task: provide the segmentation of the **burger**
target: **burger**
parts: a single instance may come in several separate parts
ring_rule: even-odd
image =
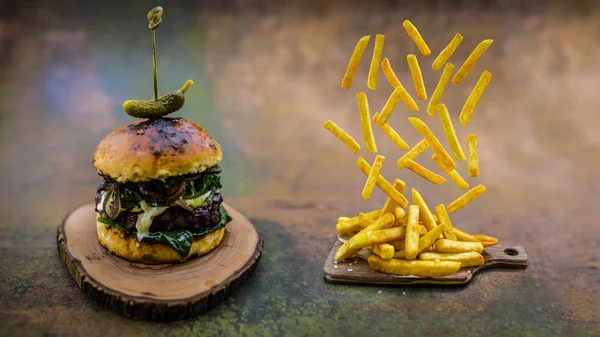
[[[97,216],[96,224],[99,243],[114,255],[131,261],[154,264],[179,262],[209,253],[223,241],[226,224],[232,220],[222,204],[220,173],[219,163],[223,156],[220,146],[204,128],[184,118],[151,118],[136,120],[109,133],[97,146],[93,159],[93,165],[103,179],[97,190],[95,200]]]

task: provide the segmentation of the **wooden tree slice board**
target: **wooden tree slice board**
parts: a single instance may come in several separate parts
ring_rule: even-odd
[[[127,261],[111,254],[98,243],[96,228],[96,212],[93,204],[86,204],[76,209],[66,217],[58,230],[58,247],[61,257],[78,286],[92,299],[104,307],[125,316],[136,319],[168,321],[182,319],[201,314],[216,306],[228,297],[250,276],[260,257],[263,245],[259,231],[239,212],[229,205],[223,204],[233,219],[226,227],[231,231],[226,234],[220,245],[207,255],[192,259],[184,263],[149,265]]]
[[[498,245],[491,247],[486,247],[482,255],[484,256],[484,265],[477,267],[469,267],[460,269],[457,273],[448,276],[436,278],[425,278],[414,276],[399,276],[380,273],[372,270],[369,265],[366,259],[370,253],[364,254],[347,259],[343,262],[334,263],[334,257],[337,250],[343,243],[337,239],[325,263],[324,270],[324,276],[327,281],[337,283],[345,283],[378,284],[406,286],[413,285],[464,285],[471,281],[472,277],[478,272],[485,269],[496,268],[526,268],[528,264],[528,258],[527,254],[523,248],[519,246],[506,246]]]

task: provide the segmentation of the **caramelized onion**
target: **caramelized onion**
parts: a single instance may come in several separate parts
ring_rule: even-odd
[[[102,201],[102,209],[100,213],[102,217],[104,217],[110,220],[115,220],[118,216],[120,212],[121,204],[119,189],[119,184],[115,182],[110,184],[106,192],[106,195]]]

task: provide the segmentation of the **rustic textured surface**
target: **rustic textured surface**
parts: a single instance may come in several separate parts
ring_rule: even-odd
[[[265,236],[263,257],[251,279],[233,296],[203,317],[169,324],[135,322],[99,308],[78,289],[59,259],[54,231],[66,213],[79,204],[91,201],[99,179],[90,163],[96,145],[107,132],[131,120],[119,107],[126,98],[152,98],[150,39],[144,16],[155,1],[40,1],[1,1],[0,7],[0,276],[0,335],[174,335],[187,336],[243,333],[256,336],[307,335],[483,335],[577,336],[599,334],[600,270],[599,245],[600,153],[599,116],[600,58],[600,4],[595,1],[472,1],[260,1],[178,2],[177,6],[165,4],[164,22],[157,35],[161,93],[177,89],[186,78],[195,79],[181,114],[207,128],[223,147],[224,194],[227,201],[250,217]],[[354,93],[366,89],[367,62],[362,64],[351,92],[338,87],[356,38],[370,32],[386,34],[385,52],[408,87],[410,80],[402,58],[416,50],[400,26],[405,17],[414,20],[435,55],[458,30],[466,37],[456,56],[462,60],[479,40],[490,37],[497,40],[475,70],[488,69],[495,75],[468,128],[479,134],[481,177],[468,181],[487,184],[488,191],[477,203],[454,214],[453,221],[463,229],[497,236],[502,243],[524,246],[531,261],[526,271],[479,274],[468,287],[448,290],[365,287],[326,284],[322,278],[322,268],[334,238],[334,221],[338,216],[379,207],[386,198],[377,190],[368,204],[359,197],[365,177],[355,168],[355,157],[321,126],[328,117],[355,135],[360,134]],[[434,203],[447,202],[459,194],[453,185],[433,186],[402,171],[401,175]],[[450,87],[455,98],[446,100],[453,119],[477,77],[469,75],[460,87]],[[398,113],[389,120],[412,146],[418,136]],[[426,86],[431,93],[437,76],[419,54]],[[369,98],[381,105],[389,91],[369,92]],[[378,144],[389,158],[398,157],[389,141]],[[382,171],[390,179],[398,173],[391,164]]]

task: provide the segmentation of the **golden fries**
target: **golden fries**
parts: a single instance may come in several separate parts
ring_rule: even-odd
[[[402,169],[404,166],[403,161],[407,159],[413,160],[420,154],[429,147],[429,144],[425,138],[418,143],[410,150],[403,156],[398,160],[397,164],[399,169]]]
[[[473,112],[478,102],[490,81],[492,77],[491,73],[486,70],[483,72],[475,86],[471,92],[462,109],[459,117],[459,121],[466,126],[468,125]]]
[[[398,134],[388,123],[382,124],[378,123],[379,113],[375,113],[372,118],[373,121],[383,132],[400,150],[404,151],[410,148],[409,146]]]
[[[397,77],[392,69],[388,59],[386,57],[382,62],[381,66],[384,74],[388,80],[388,81],[393,88],[399,90],[399,94],[400,98],[410,110],[415,111],[419,110],[417,105],[415,101],[406,90]]]
[[[472,52],[464,62],[452,79],[452,82],[457,85],[461,83],[479,59],[491,45],[494,41],[492,39],[488,39],[481,42]]]
[[[370,39],[370,35],[368,35],[361,38],[357,43],[350,59],[340,87],[347,89],[351,86],[354,78],[361,58],[363,53],[367,46]]]
[[[407,207],[408,203],[407,199],[395,189],[392,186],[383,176],[379,175],[377,179],[376,184],[385,194],[393,199],[402,207]],[[371,166],[360,156],[357,162],[359,167],[364,174],[368,176],[371,169]]]
[[[464,207],[468,204],[474,200],[486,191],[485,185],[480,184],[467,192],[448,205],[447,209],[449,213],[454,213],[458,210]]]
[[[453,170],[456,165],[453,160],[442,145],[435,135],[431,131],[429,128],[420,118],[411,117],[407,119],[431,146],[434,151],[440,156],[443,163],[444,163],[448,170]]]
[[[347,235],[354,234],[358,232],[363,228],[367,226],[372,221],[378,218],[381,210],[375,210],[364,214],[366,213],[361,213],[357,216],[350,218],[340,217],[337,222],[336,227],[337,232],[341,235]]]
[[[450,219],[445,207],[443,204],[442,204],[435,206],[436,215],[437,215],[440,222],[446,224],[446,228],[443,233],[444,238],[456,241],[457,239],[456,235],[455,235],[453,230],[453,226]]]
[[[462,34],[456,33],[452,40],[449,43],[440,53],[436,58],[432,64],[433,71],[438,71],[448,60],[450,58],[462,41],[463,39]]]
[[[361,194],[364,200],[369,200],[372,194],[376,181],[380,174],[380,171],[382,167],[385,157],[378,155],[377,156],[371,169],[369,172],[366,183]]]
[[[431,52],[429,48],[420,34],[416,28],[408,19],[403,22],[403,26],[409,36],[414,42],[418,49],[421,53],[423,56],[427,56],[431,54]]]
[[[474,251],[482,254],[484,246],[481,242],[466,242],[456,241],[444,239],[440,239],[435,242],[435,246],[436,252],[441,253],[461,253],[465,252]]]
[[[448,176],[459,188],[464,189],[469,188],[469,185],[455,169],[450,171],[448,171],[444,164],[441,160],[441,158],[438,154],[434,153],[432,156],[432,160],[445,172]]]
[[[389,97],[379,115],[378,122],[380,124],[385,124],[391,115],[400,100],[404,101],[411,110],[418,111],[418,107],[416,105],[412,106],[408,106],[407,99],[403,98],[408,94],[403,87],[396,87]]]
[[[454,69],[454,65],[448,61],[444,67],[442,74],[438,83],[431,97],[427,107],[427,113],[432,116],[435,114],[435,110],[437,105],[439,104]]]
[[[394,251],[394,246],[391,245],[386,243],[381,243],[383,244],[374,245],[369,248],[370,251],[383,259],[391,259],[394,257],[395,249]]]
[[[419,205],[410,205],[408,209],[407,221],[405,237],[405,258],[408,260],[414,260],[418,254],[419,246],[419,236],[417,227],[419,219]]]
[[[380,215],[380,216],[384,215],[388,213],[393,213],[396,211],[398,204],[390,197],[388,197],[384,205],[381,210]],[[399,193],[403,193],[404,190],[406,185],[405,182],[399,179],[394,180],[393,188],[396,189]]]
[[[368,88],[372,90],[376,90],[376,86],[378,77],[379,65],[384,45],[384,41],[385,37],[381,34],[377,34],[375,41],[373,57],[372,58],[368,75]]]
[[[407,54],[407,61],[416,92],[417,98],[421,100],[426,100],[427,96],[420,67],[419,66],[416,56],[412,54]]]
[[[414,161],[409,159],[404,159],[403,166],[405,167],[434,184],[441,184],[447,181],[446,179],[427,169]]]
[[[458,241],[469,242],[477,242],[480,241],[476,239],[473,235],[459,229],[455,227],[453,227],[453,231],[456,236]]]
[[[396,207],[396,208],[394,211],[394,215],[397,220],[405,219],[406,215],[406,213],[404,209],[400,207]],[[399,225],[399,222],[395,222],[394,225],[395,227],[398,223]],[[398,190],[401,193],[403,193],[403,189],[402,191]]]
[[[436,109],[445,134],[446,138],[456,160],[463,161],[467,159],[458,140],[456,133],[447,109],[445,104],[438,104]]]
[[[428,206],[423,198],[419,192],[413,187],[411,191],[412,193],[412,204],[419,206],[419,216],[424,225],[428,231],[434,230],[437,226],[436,220],[434,219],[432,214]]]
[[[476,134],[470,134],[467,138],[468,162],[468,172],[469,176],[474,177],[479,176],[478,153],[477,154],[478,146],[478,142]]]
[[[335,255],[335,260],[338,261],[343,260],[356,254],[361,249],[370,245],[367,233],[381,229],[389,228],[394,222],[394,216],[391,214],[386,214],[385,216],[381,217],[355,235],[338,248]]]
[[[360,149],[360,145],[346,132],[330,120],[329,120],[324,123],[324,127],[332,133],[346,145],[354,154],[358,153]]]
[[[481,234],[478,234],[474,236],[474,237],[483,244],[484,247],[488,247],[496,245],[498,243],[498,239],[496,238]]]
[[[405,238],[406,228],[404,227],[392,227],[390,228],[373,231],[367,234],[369,242],[372,244],[389,243],[389,242]]]
[[[428,250],[436,241],[439,237],[441,233],[445,230],[447,226],[445,224],[441,224],[430,231],[424,235],[419,239],[419,248],[418,255],[419,255]]]
[[[364,92],[359,92],[356,96],[360,117],[361,127],[366,149],[370,152],[377,153],[377,149],[372,129],[369,108],[367,96]]]
[[[369,264],[373,270],[384,273],[403,276],[412,275],[422,277],[442,277],[456,273],[461,267],[461,262],[449,261],[442,261],[438,262],[434,261],[425,261],[421,260],[411,261],[394,259],[386,260],[382,259],[376,255],[371,255],[368,259]]]
[[[478,266],[482,266],[484,263],[484,257],[479,253],[472,251],[468,252],[460,253],[443,253],[425,252],[419,256],[420,260],[439,261],[453,261],[460,262],[462,268],[467,267]]]
[[[388,196],[380,209],[350,217],[338,217],[336,229],[341,241],[346,241],[335,250],[334,261],[344,260],[355,255],[367,259],[372,270],[395,275],[412,275],[420,277],[441,277],[456,273],[461,267],[475,267],[484,265],[483,249],[498,243],[498,239],[482,234],[474,235],[453,227],[449,214],[455,212],[470,203],[486,190],[482,184],[472,188],[448,205],[440,204],[436,206],[434,214],[416,188],[411,188],[412,200],[410,207],[404,194],[407,184],[399,179],[395,179],[392,186],[381,174],[385,157],[377,155],[372,165],[359,155],[357,159],[357,165],[367,178],[360,195],[367,201],[371,198],[375,185]],[[415,159],[431,145],[433,152],[431,158],[450,179],[461,189],[468,189],[469,185],[458,172],[456,161],[467,161],[469,176],[479,176],[477,145],[477,136],[472,134],[467,137],[467,154],[463,149],[446,105],[441,101],[450,79],[457,85],[466,77],[480,57],[491,46],[492,40],[485,40],[476,47],[453,76],[455,66],[449,60],[463,40],[462,35],[457,33],[430,65],[435,72],[444,67],[427,106],[427,113],[433,116],[437,111],[452,157],[424,120],[409,116],[408,121],[424,138],[411,148],[387,121],[401,100],[411,111],[419,111],[419,107],[395,74],[388,59],[382,56],[385,38],[381,33],[376,35],[374,49],[368,72],[367,85],[369,89],[376,90],[380,64],[385,77],[393,89],[380,112],[370,115],[368,97],[363,91],[356,94],[364,145],[360,144],[330,120],[323,125],[357,155],[363,145],[370,153],[379,153],[371,125],[375,123],[400,151],[408,151],[397,160],[398,169],[406,168],[435,184],[445,183],[446,179],[417,163]],[[464,103],[459,118],[461,124],[468,125],[477,104],[491,79],[491,73],[484,71]],[[365,36],[357,42],[342,82],[342,88],[349,88],[352,84],[361,58],[370,40],[370,36]],[[417,98],[426,101],[428,97],[419,62],[415,54],[407,54],[407,61]],[[431,51],[413,24],[406,19],[403,26],[422,54],[430,55]]]

